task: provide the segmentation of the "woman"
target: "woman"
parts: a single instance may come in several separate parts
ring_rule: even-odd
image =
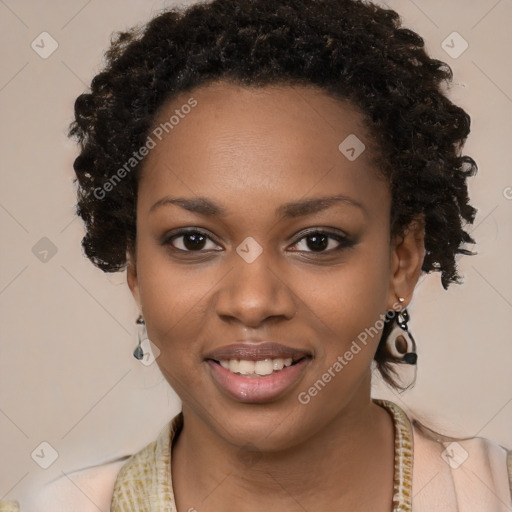
[[[470,254],[466,244],[474,242],[464,227],[474,219],[475,209],[469,204],[466,181],[477,169],[474,161],[460,152],[471,127],[468,115],[445,96],[442,85],[451,79],[451,68],[427,55],[418,34],[401,27],[397,13],[355,0],[217,0],[161,13],[142,29],[119,34],[107,54],[107,66],[92,80],[91,91],[78,97],[71,131],[82,147],[74,166],[78,182],[78,212],[87,226],[82,248],[91,261],[106,273],[126,269],[128,284],[140,309],[141,338],[134,357],[149,357],[148,344],[164,376],[182,400],[182,412],[169,422],[156,440],[128,459],[83,473],[92,510],[197,511],[263,510],[418,511],[503,511],[511,509],[510,452],[485,439],[450,440],[425,429],[393,403],[369,396],[374,364],[389,384],[400,387],[396,367],[415,368],[417,356],[406,312],[421,272],[439,271],[444,288],[459,281],[455,255]]]

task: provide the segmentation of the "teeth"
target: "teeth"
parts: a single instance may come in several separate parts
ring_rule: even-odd
[[[255,364],[254,373],[255,373],[259,375],[268,375],[272,374],[274,370],[273,367],[273,361],[270,359],[264,359],[266,360],[261,360],[256,362]]]
[[[274,359],[272,360],[273,364],[273,370],[277,370],[275,371],[281,370],[284,366],[284,360],[280,358],[278,359]]]
[[[219,361],[221,366],[229,370],[234,373],[238,373],[244,375],[258,375],[263,376],[272,374],[275,371],[279,371],[286,367],[292,366],[292,358],[285,358],[287,359],[280,358],[270,359],[266,359],[255,361],[230,359],[232,360],[223,360]]]
[[[240,360],[238,364],[238,373],[242,374],[243,375],[255,373],[255,362],[253,361],[244,360]]]

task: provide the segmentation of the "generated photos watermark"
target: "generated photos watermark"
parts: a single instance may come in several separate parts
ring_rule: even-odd
[[[197,100],[192,97],[178,109],[175,109],[174,113],[167,121],[160,123],[157,127],[152,130],[151,134],[147,137],[146,141],[138,150],[133,152],[131,157],[100,187],[95,188],[93,193],[96,199],[102,200],[106,197],[108,192],[110,192],[149,154],[151,150],[155,148],[165,135],[171,132],[191,111],[193,107],[197,106]]]
[[[336,359],[328,369],[305,391],[301,391],[297,396],[299,403],[306,405],[336,377],[362,349],[362,347],[366,346],[369,340],[380,334],[385,324],[385,320],[390,320],[395,316],[396,312],[401,310],[402,306],[399,302],[395,302],[392,307],[392,310],[388,310],[385,314],[381,314],[378,320],[371,326],[366,328],[358,334],[357,339],[353,340],[349,348],[342,355],[338,355]]]

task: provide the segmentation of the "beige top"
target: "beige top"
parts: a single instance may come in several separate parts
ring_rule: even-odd
[[[489,440],[477,438],[452,442],[435,439],[423,433],[397,405],[390,401],[374,399],[376,403],[385,408],[392,416],[395,429],[395,463],[393,512],[512,512],[512,452]],[[63,478],[45,488],[44,492],[38,495],[33,502],[19,508],[16,502],[0,502],[0,512],[65,511],[96,512],[100,510],[107,512],[177,512],[172,486],[171,446],[183,424],[183,415],[179,412],[160,432],[157,439],[127,459],[82,472],[74,478],[72,483]]]

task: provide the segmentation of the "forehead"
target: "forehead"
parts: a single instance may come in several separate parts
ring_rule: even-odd
[[[153,197],[165,189],[180,190],[181,194],[207,195],[221,192],[261,198],[278,195],[303,196],[312,191],[322,194],[335,192],[356,195],[358,200],[376,186],[382,187],[382,180],[372,161],[373,148],[360,112],[347,101],[335,99],[316,87],[297,85],[276,85],[261,87],[247,87],[224,82],[218,82],[182,93],[166,103],[160,110],[150,134],[155,146],[148,155],[144,164],[140,183],[142,196],[149,194]]]
[[[284,149],[292,147],[296,155],[314,155],[317,161],[325,154],[326,157],[338,156],[338,144],[351,134],[369,143],[362,115],[348,100],[335,99],[316,86],[292,85],[242,86],[227,82],[219,81],[178,95],[163,105],[154,123],[158,142],[165,138],[173,149],[180,147],[184,139],[192,138],[190,142],[209,150],[226,146],[232,151],[244,149],[241,141],[250,139],[254,145],[258,140],[268,149],[279,146]],[[323,142],[324,149],[328,146],[331,151],[313,151]],[[191,101],[195,106],[190,108]]]

